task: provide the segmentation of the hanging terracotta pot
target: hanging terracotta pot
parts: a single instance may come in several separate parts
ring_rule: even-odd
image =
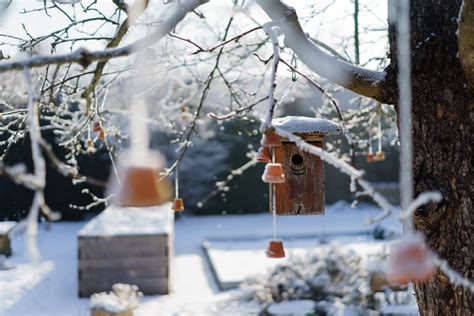
[[[283,258],[285,257],[285,253],[284,249],[283,242],[282,240],[275,239],[271,239],[268,244],[267,251],[266,249],[266,254],[268,258]]]
[[[384,161],[385,159],[385,155],[383,151],[377,151],[374,158],[374,161]]]
[[[267,131],[269,132],[265,132],[261,140],[261,146],[268,147],[281,147],[282,145],[281,139],[279,135],[273,131]]]
[[[262,177],[262,181],[266,183],[271,183],[276,184],[285,182],[285,176],[284,174],[282,165],[279,163],[267,163],[263,174]]]
[[[373,163],[374,161],[374,154],[372,153],[368,153],[367,156],[367,163]]]
[[[104,130],[102,129],[100,129],[98,135],[98,139],[101,140],[105,140],[106,135]]]
[[[120,172],[120,178],[121,182],[116,193],[116,203],[121,206],[126,207],[147,207],[160,205],[169,200],[171,192],[169,185],[165,180],[158,181],[158,171],[149,167],[130,166]]]
[[[175,212],[179,212],[184,211],[184,202],[182,198],[175,198],[173,202],[172,208]]]
[[[94,132],[98,132],[102,129],[100,123],[97,121],[93,123],[92,130]]]
[[[436,269],[432,256],[421,238],[415,237],[414,238],[400,242],[392,246],[388,262],[388,272],[389,280],[394,284],[405,284],[409,282],[425,282],[430,280],[435,275]]]
[[[271,162],[271,156],[270,151],[268,147],[261,147],[258,149],[257,156],[257,162]]]

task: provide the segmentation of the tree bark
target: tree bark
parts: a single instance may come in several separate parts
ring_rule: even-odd
[[[468,78],[462,67],[458,53],[457,20],[462,0],[443,1],[425,0],[412,0],[410,17],[411,21],[413,116],[414,185],[416,194],[426,191],[440,191],[444,199],[438,204],[427,205],[417,210],[414,219],[415,227],[425,234],[428,245],[455,270],[472,281],[474,272],[473,218],[472,201],[474,194],[472,183],[473,175],[471,171],[473,152],[472,148],[473,140],[474,94],[473,89],[469,87]],[[474,315],[474,296],[468,289],[452,285],[445,274],[439,271],[432,281],[422,284],[415,284],[416,296],[421,315]],[[397,83],[396,36],[394,26],[389,27],[391,65],[387,69],[387,79],[395,91]]]

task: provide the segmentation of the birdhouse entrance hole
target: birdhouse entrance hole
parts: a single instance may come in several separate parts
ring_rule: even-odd
[[[324,214],[324,174],[322,161],[318,157],[306,152],[302,151],[292,142],[283,141],[283,146],[272,148],[276,163],[281,163],[283,167],[285,175],[285,183],[270,185],[270,199],[275,198],[275,210],[277,215],[299,215]],[[311,142],[312,145],[322,147],[323,143],[319,141],[317,142]]]
[[[306,172],[306,165],[305,167],[303,156],[299,154],[294,154],[291,158],[291,163],[290,168],[291,172],[295,175],[304,175]]]

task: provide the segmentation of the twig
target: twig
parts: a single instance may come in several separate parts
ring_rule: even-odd
[[[219,116],[212,112],[208,113],[208,117],[218,120],[225,120],[233,117],[241,113],[249,110],[263,101],[268,99],[270,97],[266,96],[247,106],[239,108],[227,114]]]
[[[268,35],[272,43],[273,51],[273,62],[271,70],[270,87],[268,97],[269,103],[265,118],[262,122],[260,126],[260,132],[263,133],[272,127],[272,120],[274,111],[277,104],[275,97],[276,81],[276,75],[280,58],[280,53],[278,45],[278,39],[275,32],[272,28],[274,24],[272,23],[268,23],[263,25],[264,30]]]
[[[8,61],[0,63],[0,73],[15,70],[21,70],[26,67],[30,68],[39,67],[51,64],[77,63],[85,68],[95,61],[105,61],[114,58],[123,57],[137,52],[153,44],[162,38],[172,30],[186,15],[186,14],[202,4],[208,2],[208,0],[189,0],[187,1],[177,1],[172,5],[177,8],[171,11],[160,24],[157,31],[148,36],[123,47],[92,51],[82,48],[78,49],[72,53],[49,55],[34,55],[21,59],[12,61]]]

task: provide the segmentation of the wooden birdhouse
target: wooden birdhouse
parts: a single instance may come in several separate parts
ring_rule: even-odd
[[[270,202],[277,215],[301,215],[324,214],[324,188],[325,184],[324,179],[324,165],[321,159],[317,156],[301,150],[297,147],[295,143],[283,138],[281,147],[270,147],[273,163],[280,163],[283,167],[286,182],[282,183],[270,184]],[[325,119],[302,117],[289,116],[284,118],[274,119],[272,123],[273,126],[287,131],[293,133],[312,145],[323,148],[324,137],[328,135],[335,135],[341,132],[339,125],[331,121]]]

